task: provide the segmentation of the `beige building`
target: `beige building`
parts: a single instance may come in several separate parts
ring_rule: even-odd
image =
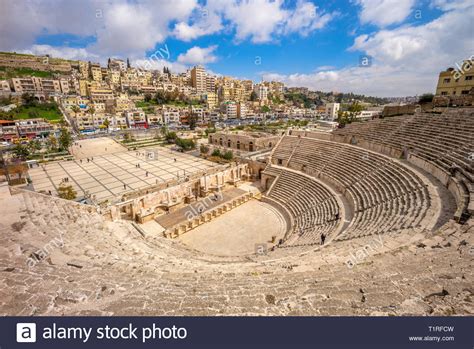
[[[205,102],[208,109],[211,110],[218,106],[218,97],[216,93],[211,92],[207,92],[207,93],[203,95],[203,99]]]
[[[102,80],[102,70],[99,64],[91,64],[91,68],[92,78],[94,81],[101,82]]]
[[[113,99],[114,97],[113,91],[111,89],[103,87],[99,88],[94,87],[90,89],[90,95],[93,101],[104,101],[108,99]]]
[[[207,79],[205,69],[201,66],[195,66],[191,71],[191,77],[192,87],[195,88],[197,93],[199,94],[205,92],[207,88]]]
[[[37,77],[29,77],[25,78],[11,78],[11,84],[15,92],[22,93],[49,93],[47,94],[56,93],[61,93],[61,85],[59,80],[45,79]]]
[[[275,146],[279,139],[279,136],[273,136],[266,133],[250,132],[227,133],[223,132],[218,132],[216,133],[210,134],[208,138],[209,144],[220,147],[231,148],[243,151],[247,151],[251,152],[266,149],[270,149]]]
[[[462,65],[456,69],[451,67],[444,71],[440,73],[439,77],[436,91],[436,95],[443,96],[457,96],[468,95],[470,91],[474,88],[474,57],[471,57],[471,59],[464,61]]]
[[[247,114],[247,107],[245,103],[241,102],[237,104],[237,117],[240,118],[246,118]]]

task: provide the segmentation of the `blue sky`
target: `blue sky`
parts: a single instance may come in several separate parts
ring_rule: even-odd
[[[153,0],[117,1],[92,0],[74,1],[60,0],[26,1],[3,0],[0,15],[0,50],[54,55],[67,58],[106,62],[108,57],[129,57],[133,63],[158,68],[169,66],[172,71],[181,72],[195,64],[201,64],[214,73],[258,81],[262,79],[283,81],[290,86],[305,86],[316,90],[352,92],[383,96],[399,96],[420,94],[434,91],[438,72],[474,55],[474,6],[471,0],[440,0],[426,1],[408,0],[294,1],[272,0]],[[359,66],[360,56],[370,56],[373,63],[368,67]],[[149,59],[155,52],[162,52],[161,60]]]

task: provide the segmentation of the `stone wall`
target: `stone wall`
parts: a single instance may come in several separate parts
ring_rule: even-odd
[[[416,105],[412,104],[406,104],[408,105],[392,106],[385,106],[382,112],[382,116],[385,117],[400,115],[407,114],[414,114],[417,107]]]
[[[165,211],[172,210],[180,205],[191,202],[198,197],[205,197],[211,192],[222,190],[226,185],[234,185],[241,181],[246,180],[250,177],[249,168],[247,164],[238,164],[215,173],[203,175],[196,179],[190,179],[181,183],[153,192],[114,204],[110,210],[110,215],[113,220],[120,218],[121,213],[126,215],[128,219],[142,221],[154,218],[155,213],[160,210]]]
[[[435,96],[433,99],[433,107],[439,107],[462,106],[474,106],[474,91],[471,91],[471,93],[467,95],[449,96]]]
[[[232,133],[219,132],[208,135],[209,144],[221,146],[225,148],[229,148],[238,150],[251,152],[258,151],[264,149],[270,149],[274,147],[278,141],[280,137],[271,135],[263,135],[259,133]]]

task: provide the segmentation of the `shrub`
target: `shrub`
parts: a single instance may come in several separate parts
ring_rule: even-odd
[[[190,150],[195,148],[195,144],[193,140],[187,139],[183,139],[178,137],[175,142],[176,145],[180,147],[185,151]]]
[[[225,152],[222,156],[223,159],[228,160],[229,160],[229,161],[233,159],[233,152],[229,150]]]
[[[209,147],[203,144],[201,144],[200,149],[200,153],[203,154],[207,154],[209,151],[210,150]]]
[[[58,189],[58,196],[61,198],[69,200],[73,200],[76,198],[77,194],[76,192],[71,185],[67,186],[66,186],[63,184],[61,184]]]

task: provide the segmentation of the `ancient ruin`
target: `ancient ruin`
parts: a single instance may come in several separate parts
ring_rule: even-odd
[[[118,149],[112,154],[98,154],[90,160],[77,155],[75,159],[32,169],[32,173],[42,172],[50,176],[69,177],[78,190],[89,191],[88,201],[81,203],[60,199],[53,194],[55,180],[37,183],[36,191],[0,186],[0,201],[3,214],[0,239],[1,284],[0,311],[3,315],[457,315],[472,314],[474,179],[474,111],[470,108],[442,108],[352,124],[332,132],[318,132],[295,129],[273,139],[264,165],[244,156],[223,166],[186,154],[150,148],[139,152]],[[158,159],[147,161],[148,154],[157,154]]]

